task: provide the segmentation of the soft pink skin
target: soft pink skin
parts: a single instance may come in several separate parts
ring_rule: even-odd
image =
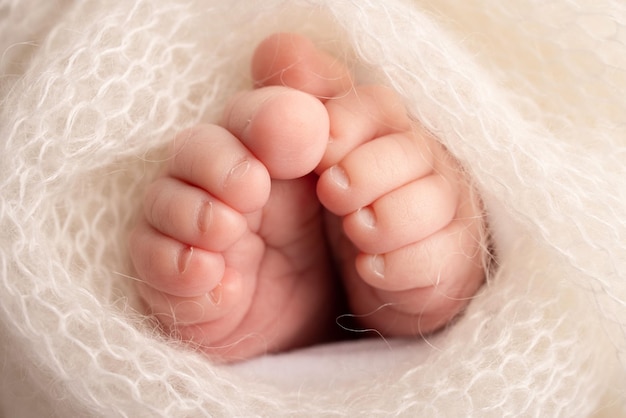
[[[311,344],[333,337],[335,317],[345,311],[330,255],[336,259],[351,311],[365,328],[374,328],[387,336],[408,336],[434,332],[457,315],[480,286],[484,275],[481,241],[484,227],[479,203],[455,163],[437,141],[408,118],[400,99],[383,86],[355,85],[346,67],[299,35],[277,33],[260,44],[251,64],[256,89],[236,95],[227,105],[220,125],[200,125],[182,133],[173,141],[169,166],[146,192],[144,215],[131,235],[131,256],[141,281],[138,288],[150,311],[169,333],[196,344],[216,360],[234,361]]]

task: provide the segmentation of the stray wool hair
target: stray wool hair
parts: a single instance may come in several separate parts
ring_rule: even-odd
[[[43,2],[0,0],[0,128],[1,132],[0,179],[0,412],[3,416],[343,416],[614,417],[626,415],[626,127],[622,118],[626,111],[626,6],[620,0],[535,2],[530,0],[346,1],[319,0],[215,1]],[[443,332],[426,339],[346,342],[261,358],[234,366],[215,365],[197,352],[162,335],[152,322],[139,313],[128,253],[128,234],[140,210],[142,192],[161,168],[167,143],[180,131],[196,123],[216,121],[228,97],[251,84],[248,66],[255,44],[276,31],[299,31],[358,67],[359,73],[388,85],[402,96],[411,115],[433,133],[464,166],[483,200],[497,261],[489,280],[461,317]]]

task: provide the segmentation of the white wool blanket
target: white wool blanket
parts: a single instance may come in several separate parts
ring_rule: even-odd
[[[384,0],[306,0],[72,1],[0,0],[0,415],[8,417],[389,416],[458,417],[626,417],[626,4],[621,0]],[[160,336],[153,322],[138,313],[126,238],[140,208],[142,191],[158,172],[167,142],[179,131],[201,121],[215,121],[230,94],[250,86],[249,61],[255,44],[275,31],[299,31],[347,61],[359,72],[397,89],[412,116],[433,131],[466,168],[483,196],[498,259],[494,270],[463,316],[442,334],[405,341],[366,340],[324,346],[262,358],[235,366],[217,366],[189,348]]]

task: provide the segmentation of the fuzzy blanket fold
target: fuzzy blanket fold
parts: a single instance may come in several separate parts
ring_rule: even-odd
[[[626,8],[620,0],[563,0],[548,2],[525,0],[347,1],[317,0],[160,1],[136,0],[127,2],[0,0],[0,355],[0,416],[55,416],[404,416],[549,417],[626,416],[626,79]],[[404,98],[411,115],[436,134],[469,171],[485,199],[499,265],[461,319],[443,333],[424,341],[354,342],[268,357],[233,367],[215,367],[198,354],[160,336],[150,322],[137,313],[126,239],[141,203],[138,197],[159,169],[165,144],[178,131],[200,121],[214,121],[227,97],[250,84],[247,67],[255,44],[275,31],[300,31],[350,62],[357,71],[395,88]]]

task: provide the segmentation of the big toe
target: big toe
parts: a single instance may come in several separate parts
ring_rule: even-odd
[[[324,155],[329,136],[329,121],[328,114],[324,106],[318,99],[304,92],[285,87],[273,86],[245,92],[235,97],[226,108],[223,117],[223,125],[241,141],[266,167],[271,177],[275,179],[292,179],[304,176],[314,170]]]
[[[311,40],[301,35],[292,33],[278,33],[270,36],[260,43],[256,50],[252,60],[252,75],[256,86],[287,86],[311,94],[322,100],[328,99],[347,93],[353,86],[351,73],[345,63],[316,47]]]

